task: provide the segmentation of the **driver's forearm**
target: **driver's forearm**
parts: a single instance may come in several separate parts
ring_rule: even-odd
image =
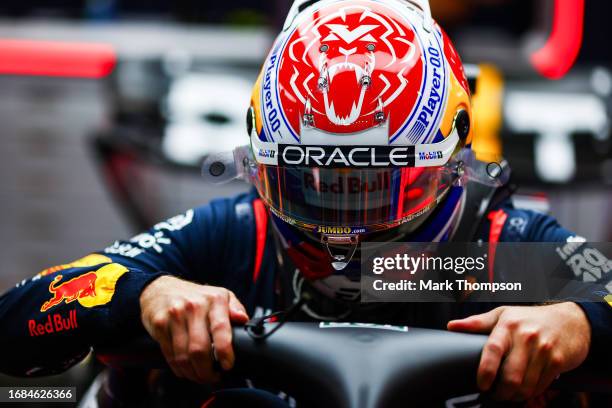
[[[591,325],[591,343],[589,355],[587,358],[587,363],[593,366],[604,369],[609,370],[612,359],[612,352],[610,348],[612,344],[612,295],[607,295],[604,302],[576,302],[584,311]]]
[[[142,332],[138,299],[141,292],[146,285],[160,275],[127,268],[108,259],[109,263],[99,264],[94,266],[73,268],[50,273],[24,282],[0,297],[0,372],[20,376],[46,375],[63,371],[83,359],[94,345],[111,343]]]

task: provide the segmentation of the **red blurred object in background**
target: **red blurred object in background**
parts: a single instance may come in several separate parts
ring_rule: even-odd
[[[87,78],[96,79],[105,77],[113,71],[117,58],[114,50],[110,45],[95,43],[77,43],[42,41],[0,39],[0,74],[11,75],[22,75]]]
[[[571,69],[577,57],[581,47],[583,35],[584,17],[584,10],[585,4],[584,0],[555,0],[554,9],[554,19],[551,34],[546,43],[543,47],[532,54],[530,59],[532,64],[539,73],[545,77],[551,79],[560,79]]]

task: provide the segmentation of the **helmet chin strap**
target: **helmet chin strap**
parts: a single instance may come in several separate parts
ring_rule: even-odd
[[[345,269],[355,255],[359,242],[359,237],[357,234],[345,235],[335,235],[321,234],[321,241],[330,256],[332,268],[337,271],[341,271]]]

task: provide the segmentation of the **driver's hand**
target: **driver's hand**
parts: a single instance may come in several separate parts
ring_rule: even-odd
[[[482,391],[492,391],[495,397],[502,400],[522,401],[543,393],[551,383],[562,373],[578,367],[587,357],[591,339],[591,328],[586,316],[580,307],[574,303],[568,302],[549,305],[517,307],[505,306],[499,307],[487,313],[449,322],[448,329],[454,331],[481,333],[491,333],[481,355],[477,378],[477,384]],[[497,376],[496,386],[491,389]]]
[[[230,322],[242,324],[249,319],[244,307],[232,292],[224,288],[200,285],[169,276],[162,276],[147,286],[140,296],[141,318],[144,326],[150,335],[160,344],[162,352],[175,375],[200,383],[210,383],[218,380],[218,374],[213,368],[213,343],[216,357],[225,371],[232,368],[235,359],[232,347],[232,330]]]

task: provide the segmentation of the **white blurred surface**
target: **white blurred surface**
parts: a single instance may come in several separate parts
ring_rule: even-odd
[[[257,28],[228,28],[209,26],[187,26],[169,22],[162,23],[153,21],[137,22],[90,23],[56,20],[20,20],[0,19],[0,37],[19,39],[96,42],[110,43],[122,58],[155,58],[166,54],[171,50],[184,52],[199,58],[260,63],[271,46],[272,38],[266,30]]]

